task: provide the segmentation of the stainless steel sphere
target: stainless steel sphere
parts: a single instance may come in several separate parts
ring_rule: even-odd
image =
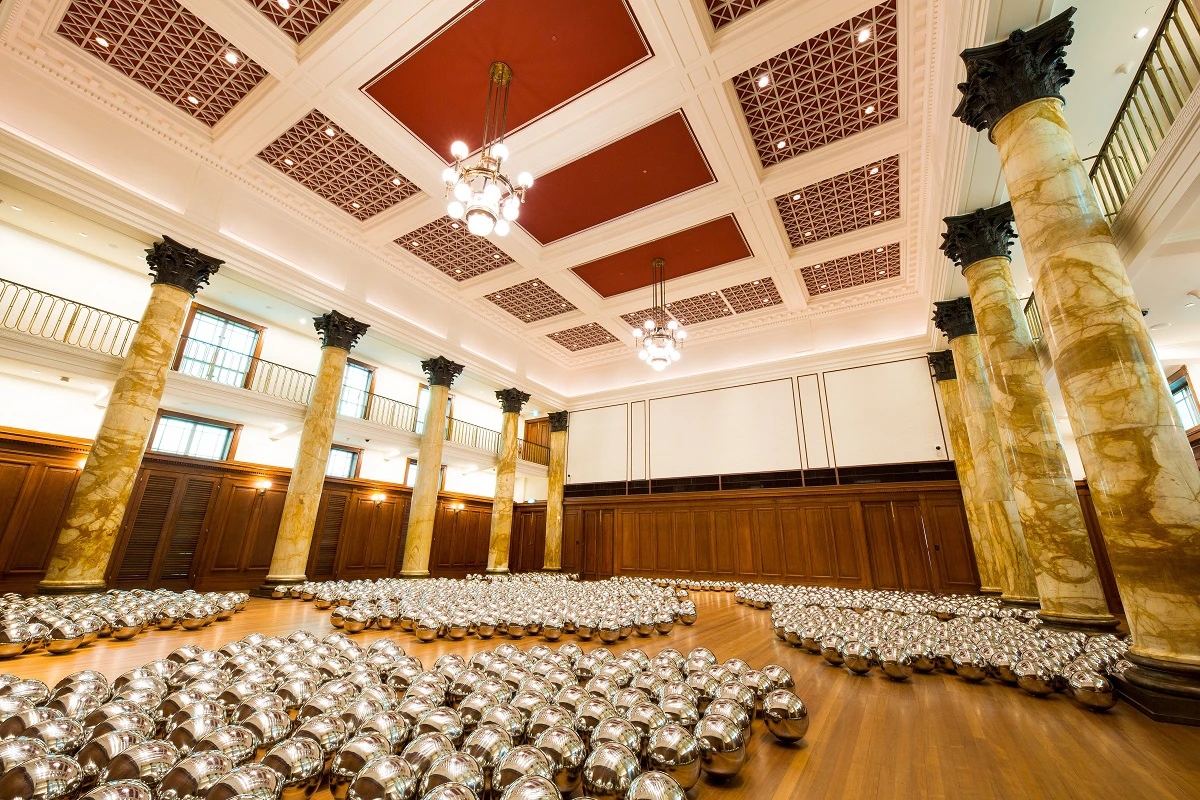
[[[1053,675],[1045,665],[1029,659],[1023,659],[1013,666],[1013,671],[1016,676],[1018,687],[1033,696],[1042,697],[1049,695],[1054,691],[1053,684]]]
[[[455,751],[453,742],[443,734],[437,733],[427,733],[413,739],[402,751],[401,756],[409,763],[413,776],[419,781],[437,760]]]
[[[48,747],[40,740],[23,737],[19,737],[0,742],[0,776],[22,763],[48,755]],[[108,762],[94,774],[102,774]],[[129,745],[118,746],[117,752]],[[141,739],[133,739],[129,744],[135,743]],[[85,777],[87,773],[85,769]]]
[[[484,773],[486,791],[491,792],[491,779],[495,768],[499,763],[514,747],[511,735],[504,729],[495,725],[489,725],[477,729],[465,739],[461,751],[475,758]]]
[[[159,800],[202,800],[220,777],[232,769],[234,763],[220,752],[210,751],[189,756],[180,761],[162,777],[155,794]]]
[[[701,750],[699,742],[691,732],[681,725],[669,723],[652,734],[647,745],[646,759],[650,767],[670,775],[686,791],[691,789],[699,781],[701,762]]]
[[[349,800],[409,800],[414,797],[418,784],[418,778],[413,773],[409,762],[400,756],[391,755],[378,758],[369,763],[355,778],[350,785],[347,796]]]
[[[790,743],[802,740],[807,731],[809,723],[806,707],[802,700],[789,690],[781,689],[770,692],[763,704],[763,719],[770,733],[781,741]]]
[[[536,747],[527,745],[514,748],[504,755],[492,770],[492,793],[502,793],[519,779],[533,775],[539,775],[553,782],[555,767],[548,755]]]
[[[483,769],[475,758],[465,753],[457,752],[444,756],[434,763],[422,779],[420,786],[420,794],[424,795],[439,786],[452,783],[464,784],[476,797],[482,796],[485,789],[485,777]]]
[[[520,778],[506,789],[500,800],[559,800],[562,796],[551,780],[539,775],[534,775]]]
[[[606,743],[595,748],[585,762],[582,773],[582,785],[585,792],[600,800],[621,800],[626,797],[630,787],[640,771],[638,760],[634,753],[622,745],[614,743]]]
[[[711,715],[702,718],[697,725],[695,735],[700,745],[701,753],[701,767],[706,774],[718,778],[729,778],[735,776],[744,764],[746,759],[746,743],[741,730],[735,722],[719,715]]]
[[[896,645],[888,645],[880,648],[879,653],[880,666],[885,676],[894,681],[906,681],[913,675],[913,664],[916,658],[908,650]]]
[[[276,800],[279,796],[282,780],[278,773],[263,764],[253,763],[235,769],[220,777],[208,792],[206,800],[232,800],[236,797],[253,797],[259,800]]]
[[[119,781],[98,786],[82,796],[79,800],[154,800],[152,791],[143,783],[136,781]]]
[[[140,732],[127,730],[110,732],[92,739],[77,752],[75,757],[83,772],[82,784],[85,788],[95,783],[106,774],[112,758],[145,738]],[[43,741],[24,738],[19,738],[6,741],[0,748],[0,771],[4,771],[30,758],[46,754],[47,749]],[[34,755],[34,744],[40,745],[41,752]],[[19,761],[12,761],[13,756],[22,756]],[[12,752],[12,757],[6,751]]]
[[[375,759],[392,753],[391,744],[381,733],[367,733],[356,737],[345,744],[334,757],[331,763],[329,773],[329,791],[336,800],[345,800],[350,784],[358,773],[369,763]]]
[[[872,667],[873,657],[870,647],[863,642],[855,641],[848,641],[843,644],[841,651],[844,666],[856,675],[865,675],[869,673]]]
[[[753,718],[740,703],[729,699],[719,698],[710,703],[703,716],[718,715],[728,718],[739,727],[747,743],[749,742],[752,734],[752,726]]]
[[[106,775],[107,781],[130,780],[139,780],[153,789],[157,786],[158,782],[173,766],[180,756],[178,750],[168,742],[161,740],[147,740],[131,746],[111,759]]]
[[[305,736],[286,740],[273,748],[263,757],[262,764],[278,772],[281,778],[280,791],[281,800],[306,800],[314,793],[321,783],[324,761],[324,754],[319,744],[313,739]]]
[[[79,788],[83,775],[78,763],[68,756],[50,755],[26,761],[16,766],[0,777],[0,800],[58,800],[71,797]]]
[[[1071,696],[1085,708],[1092,711],[1106,711],[1114,706],[1117,700],[1112,682],[1106,677],[1094,672],[1081,672],[1072,675],[1068,683]]]
[[[624,800],[687,800],[686,792],[674,778],[664,772],[652,771],[641,774],[632,782]]]
[[[554,726],[541,733],[535,742],[535,746],[550,757],[554,770],[553,783],[563,795],[568,795],[580,785],[583,765],[589,752],[580,737],[572,728],[565,726]]]

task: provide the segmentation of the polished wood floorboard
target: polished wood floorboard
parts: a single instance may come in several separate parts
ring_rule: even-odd
[[[756,667],[773,662],[789,668],[796,680],[796,691],[809,706],[811,725],[805,741],[797,747],[780,746],[757,721],[747,764],[734,781],[720,784],[703,780],[692,793],[697,800],[781,800],[785,798],[902,798],[906,800],[996,798],[1200,798],[1200,729],[1154,722],[1123,703],[1105,715],[1086,712],[1061,695],[1039,700],[997,683],[969,684],[950,674],[918,675],[904,685],[890,682],[877,671],[860,678],[778,641],[769,630],[769,614],[734,603],[731,594],[695,593],[700,617],[694,627],[677,626],[671,635],[628,640],[610,648],[616,652],[637,645],[651,655],[669,645],[685,653],[694,646],[707,646],[722,660],[736,656]],[[51,683],[76,670],[92,667],[112,677],[190,642],[212,649],[254,631],[282,635],[301,628],[323,634],[330,631],[327,612],[317,612],[309,602],[257,600],[233,619],[195,632],[148,632],[127,643],[102,640],[88,648],[65,656],[39,654],[0,663],[0,670]],[[443,652],[469,653],[495,646],[502,640],[420,643],[409,633],[371,631],[360,635],[364,641],[390,636],[429,666]],[[526,648],[541,640],[523,639],[515,644]]]

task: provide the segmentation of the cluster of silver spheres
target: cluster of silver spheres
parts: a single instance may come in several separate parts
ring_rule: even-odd
[[[508,576],[470,576],[466,579],[406,580],[398,579],[346,582],[307,583],[286,589],[322,610],[331,608],[331,624],[353,634],[370,628],[408,630],[426,643],[442,636],[456,641],[472,635],[486,640],[498,635],[517,639],[537,635],[554,642],[564,634],[573,634],[586,641],[594,637],[608,645],[633,635],[669,634],[677,622],[689,625],[696,621],[696,607],[683,590],[660,586],[646,579],[623,577],[584,583],[566,575],[528,574]]]
[[[658,578],[654,579],[656,585],[678,589],[697,591],[731,592],[740,588],[744,585],[738,582],[691,579],[665,578]]]
[[[1044,628],[1035,611],[1004,608],[993,598],[957,596],[939,597],[912,593],[762,585],[745,589],[743,601],[760,608],[770,607],[775,636],[858,675],[868,675],[876,666],[892,681],[906,681],[914,674],[939,670],[975,683],[990,679],[1019,688],[1039,698],[1057,691],[1065,692],[1087,710],[1104,711],[1115,705],[1116,697],[1109,675],[1121,673],[1131,665],[1124,659],[1129,643],[1110,633],[1093,634]]]
[[[442,655],[429,669],[390,639],[378,639],[365,648],[336,630],[321,639],[304,630],[283,638],[256,633],[212,651],[191,644],[112,679],[93,669],[74,673],[50,687],[40,681],[0,675],[0,800],[306,800],[324,786],[338,800],[559,800],[579,790],[598,800],[682,800],[704,772],[713,778],[733,777],[742,767],[756,716],[779,741],[798,742],[808,730],[807,709],[793,691],[791,674],[775,664],[756,670],[737,658],[720,663],[709,649],[696,648],[686,656],[668,647],[652,658],[635,647],[618,656],[600,646],[586,653],[575,643],[520,649],[509,643],[470,656]]]
[[[24,597],[18,594],[5,594],[0,600],[0,660],[42,650],[57,655],[67,653],[105,637],[126,641],[148,629],[169,630],[178,626],[188,630],[196,630],[218,620],[226,620],[246,606],[250,596],[243,593],[197,593],[193,591],[177,593],[162,589],[158,590],[110,591],[102,594]]]

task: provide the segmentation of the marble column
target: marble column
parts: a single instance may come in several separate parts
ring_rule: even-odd
[[[550,437],[544,562],[543,571],[561,571],[561,564],[563,521],[563,503],[566,463],[566,453],[569,417],[569,411],[549,413]]]
[[[496,469],[496,484],[492,510],[487,572],[491,574],[508,572],[512,525],[518,442],[518,425],[520,411],[531,395],[514,388],[496,391],[496,396],[502,407],[501,443],[499,460]]]
[[[1039,588],[1042,617],[1052,623],[1113,628],[1117,623],[1108,608],[1075,484],[1064,452],[1037,355],[1011,275],[1009,254],[1014,236],[1011,207],[1007,204],[948,219],[942,250],[961,268],[971,293],[962,313],[973,313],[983,354],[1004,457],[1009,469],[1026,544]]]
[[[1006,41],[962,53],[968,70],[956,116],[975,129],[987,130],[996,144],[1052,356],[1132,636],[1128,681],[1140,687],[1200,700],[1200,478],[1131,285],[1064,118],[1064,106],[1060,92],[1072,74],[1062,58],[1073,34],[1070,10],[1029,31],[1014,31]]]
[[[45,578],[38,587],[42,593],[104,591],[108,566],[155,419],[192,297],[224,263],[165,236],[148,250],[146,258],[153,279],[150,299],[135,332],[109,398],[106,411],[68,505],[65,523],[54,545]]]
[[[321,359],[304,419],[296,460],[290,477],[266,584],[270,586],[304,581],[330,451],[342,388],[345,368],[350,351],[370,326],[336,311],[314,318],[314,327],[322,339]]]
[[[952,350],[927,353],[945,415],[969,528],[981,584],[980,591],[984,594],[1002,595],[1001,582],[997,574],[995,548],[992,533],[988,526],[986,510],[979,502],[976,487],[977,478],[954,364]]]
[[[981,514],[982,539],[988,543],[995,576],[999,583],[1002,599],[1015,603],[1039,605],[1038,589],[1030,563],[1010,476],[1000,445],[1000,438],[980,346],[972,317],[955,312],[956,300],[936,303],[935,323],[950,342],[976,478],[973,494]]]
[[[417,462],[418,472],[411,499],[401,577],[428,577],[433,531],[440,485],[442,453],[446,434],[446,418],[450,386],[465,367],[440,356],[422,361],[421,365],[429,380],[429,398],[423,425]]]

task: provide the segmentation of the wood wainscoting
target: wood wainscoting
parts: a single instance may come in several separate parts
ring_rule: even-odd
[[[261,584],[268,572],[291,470],[233,462],[219,462],[149,453],[144,458],[107,573],[110,588],[194,588],[202,591],[251,589]],[[90,445],[88,440],[0,428],[0,583],[5,591],[32,592],[43,576],[69,500]],[[371,480],[326,478],[306,574],[316,580],[380,578],[398,575],[402,563],[411,489],[402,485]],[[438,501],[430,568],[434,577],[459,577],[486,570],[492,499],[441,492]],[[512,557],[531,570],[542,568],[541,553],[530,548],[544,546],[545,503],[515,506]]]

